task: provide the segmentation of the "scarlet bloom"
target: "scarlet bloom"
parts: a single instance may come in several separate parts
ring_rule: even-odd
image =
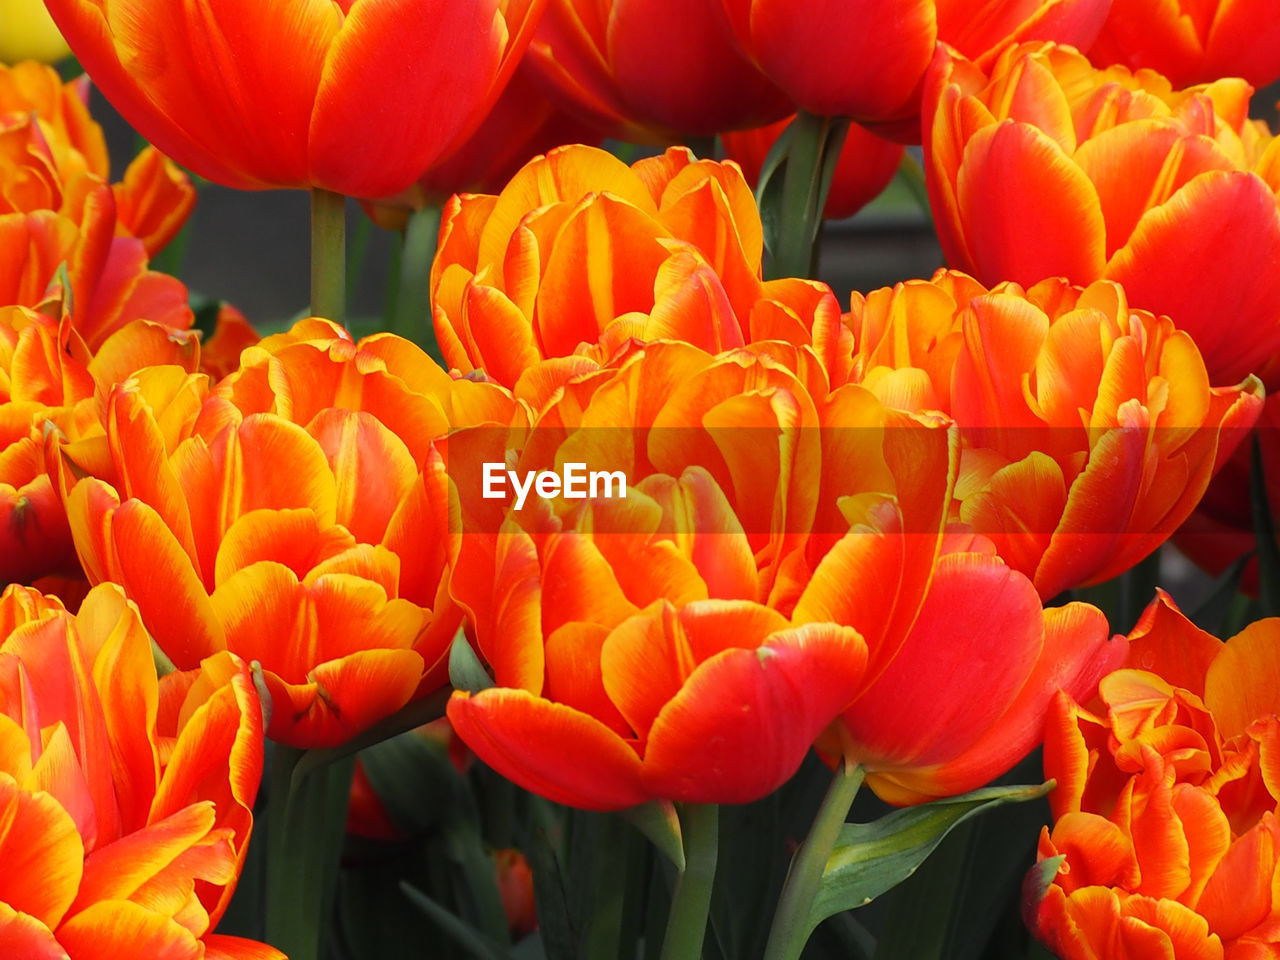
[[[550,0],[529,50],[530,66],[549,93],[605,135],[634,142],[668,143],[694,136],[713,136],[722,131],[756,126],[776,120],[787,112],[786,98],[735,47],[719,23],[719,12],[707,3],[678,0]]]
[[[440,246],[431,277],[435,327],[446,363],[463,371],[482,369],[488,377],[531,396],[550,392],[532,371],[541,359],[558,359],[537,369],[544,380],[596,367],[630,340],[677,338],[713,352],[767,336],[782,316],[809,315],[830,291],[794,279],[762,283],[763,232],[753,196],[736,164],[697,160],[682,147],[628,166],[602,150],[570,145],[529,162],[497,196],[457,196],[445,207]]]
[[[1280,348],[1280,285],[1268,279],[1280,275],[1279,147],[1262,126],[1246,119],[1251,88],[1241,80],[1227,80],[1176,92],[1157,74],[1114,67],[1097,71],[1075,50],[1043,44],[1026,44],[1003,53],[986,72],[943,50],[931,74],[925,114],[934,117],[925,141],[928,186],[940,240],[950,264],[989,284],[1011,279],[1026,286],[1055,275],[1083,285],[1101,277],[1121,283],[1135,306],[1168,316],[1197,342],[1213,383],[1236,383]]]
[[[851,216],[878,196],[893,178],[898,169],[905,149],[901,144],[887,140],[855,123],[850,125],[843,144],[823,213],[823,219],[842,219]],[[722,134],[721,139],[728,157],[740,164],[747,180],[754,187],[769,151],[790,120],[784,120],[772,125],[751,130]]]
[[[1033,39],[1054,40],[1086,46],[1094,39],[1109,6],[1108,0],[999,0],[995,3],[970,0],[855,0],[841,4],[810,0],[720,0],[737,39],[766,75],[788,95],[794,107],[816,115],[848,117],[863,123],[898,121],[895,131],[910,142],[918,136],[908,122],[920,113],[921,82],[939,40],[951,44],[973,59],[990,56],[1007,44]]]
[[[1035,933],[1063,960],[1115,955],[1242,960],[1274,956],[1280,943],[1280,784],[1275,763],[1280,753],[1280,619],[1258,621],[1224,644],[1194,627],[1162,593],[1134,629],[1125,666],[1101,680],[1098,706],[1081,706],[1065,694],[1056,701],[1045,738],[1045,772],[1059,782],[1050,798],[1055,824],[1041,833],[1040,860],[1062,857],[1046,891],[1028,883],[1027,921]]]
[[[508,460],[517,471],[580,461],[590,470],[619,470],[628,477],[627,498],[561,496],[487,515],[473,508],[452,578],[454,594],[471,615],[478,647],[498,686],[473,694],[455,693],[448,708],[454,727],[480,758],[517,783],[554,800],[592,809],[619,809],[653,799],[744,803],[769,793],[794,772],[812,743],[843,713],[850,729],[836,747],[868,767],[871,785],[898,803],[985,783],[1035,744],[1049,693],[1060,684],[1085,692],[1107,662],[1106,626],[1098,611],[1078,605],[1045,620],[1033,586],[971,537],[949,542],[936,566],[955,465],[954,435],[942,421],[890,412],[856,384],[832,390],[814,352],[774,341],[712,356],[683,343],[656,342],[567,382],[534,427],[523,453]],[[1001,635],[999,678],[989,685],[956,666],[980,647],[989,652],[992,633]],[[970,608],[959,600],[969,592],[984,598]]]
[[[209,0],[179,5],[141,0],[53,0],[47,6],[81,64],[121,114],[163,152],[205,178],[235,188],[316,187],[367,199],[390,195],[408,187],[451,144],[471,131],[497,96],[526,45],[545,0],[396,0],[389,2],[359,0],[292,6],[246,0]]]
[[[452,380],[408,341],[382,334],[354,344],[343,330],[320,320],[303,320],[293,330],[243,351],[240,369],[210,392],[204,379],[172,368],[152,368],[117,386],[105,399],[106,451],[62,448],[60,478],[77,549],[91,582],[116,581],[137,604],[150,635],[181,669],[225,648],[260,664],[272,701],[270,737],[298,747],[335,746],[440,685],[444,678],[443,658],[460,618],[444,587],[451,518],[443,457],[436,445],[453,426],[483,421],[492,402],[509,418],[510,401],[491,385]],[[94,466],[105,451],[106,469]]]
[[[1114,0],[1106,21],[1094,44],[1086,47],[1090,61],[1100,66],[1119,64],[1133,69],[1150,68],[1167,77],[1176,86],[1211,82],[1224,76],[1240,76],[1256,87],[1266,86],[1280,78],[1280,27],[1270,6],[1259,0],[1213,0],[1204,4],[1186,0],[1163,0],[1154,4],[1140,0]]]
[[[283,954],[263,944],[212,933],[230,900],[246,854],[262,763],[262,711],[246,664],[224,651],[196,668],[157,680],[149,640],[135,610],[115,587],[103,585],[90,592],[76,617],[68,614],[57,600],[15,585],[0,595],[0,727],[6,747],[0,760],[0,808],[5,826],[0,853],[7,868],[0,886],[0,940],[8,956],[54,960],[68,955],[93,960],[137,955],[226,960],[282,960]]]
[[[833,364],[836,377],[850,375],[892,406],[910,410],[936,410],[954,418],[961,431],[963,447],[955,518],[992,539],[1009,565],[1028,575],[1046,600],[1069,588],[1111,579],[1156,549],[1190,515],[1216,469],[1243,438],[1262,410],[1261,387],[1256,378],[1232,388],[1212,388],[1195,343],[1168,320],[1131,308],[1122,287],[1103,281],[1079,289],[1058,278],[1024,289],[1010,282],[988,291],[963,273],[941,271],[930,281],[912,281],[854,297],[846,321],[854,336],[851,359]]]

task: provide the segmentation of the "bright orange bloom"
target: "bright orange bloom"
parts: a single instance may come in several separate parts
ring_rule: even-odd
[[[844,141],[823,213],[823,219],[842,219],[851,216],[879,195],[893,178],[899,167],[905,148],[900,144],[880,137],[854,122],[850,126]],[[721,139],[727,156],[741,165],[746,179],[754,187],[769,151],[790,120],[786,119],[770,126],[740,132],[722,134]]]
[[[604,134],[566,112],[559,104],[548,98],[536,80],[527,54],[517,68],[510,82],[475,132],[445,158],[433,164],[415,184],[402,194],[365,207],[376,222],[386,229],[404,229],[408,210],[417,210],[429,205],[442,206],[454,193],[487,193],[501,190],[523,165],[536,156],[564,144],[600,144]]]
[[[90,592],[76,617],[68,614],[57,600],[15,585],[0,594],[0,815],[5,825],[0,850],[6,869],[0,884],[0,940],[6,956],[51,960],[67,956],[95,960],[132,956],[253,960],[283,960],[283,954],[262,944],[211,933],[226,908],[245,859],[262,765],[262,710],[246,664],[225,652],[205,660],[197,669],[157,679],[149,640],[135,610],[115,587],[103,585]]]
[[[1082,707],[1064,695],[1056,701],[1045,738],[1045,773],[1059,782],[1050,797],[1055,823],[1041,833],[1040,858],[1064,857],[1043,898],[1027,903],[1028,925],[1064,960],[1101,957],[1165,957],[1182,960],[1262,960],[1280,952],[1280,766],[1280,619],[1258,621],[1224,644],[1194,627],[1162,593],[1135,627],[1125,667],[1101,680],[1099,708]]]
[[[1092,63],[1101,66],[1120,64],[1131,69],[1150,68],[1164,75],[1176,86],[1207,83],[1223,77],[1241,77],[1256,87],[1266,86],[1280,78],[1280,25],[1273,7],[1262,0],[1113,0],[1106,22],[1094,44],[1085,48]]]
[[[466,372],[480,367],[490,379],[523,391],[550,392],[520,379],[542,359],[557,358],[558,363],[541,367],[539,376],[580,372],[602,363],[629,341],[677,338],[714,352],[766,337],[782,316],[811,313],[827,288],[790,279],[762,284],[763,232],[752,194],[736,164],[696,160],[682,147],[628,166],[602,150],[573,145],[538,158],[523,168],[498,196],[455,197],[445,209],[440,248],[431,277],[435,329],[447,364]]]
[[[818,0],[721,0],[738,41],[765,73],[792,99],[793,107],[821,116],[841,116],[865,123],[896,121],[894,132],[912,143],[920,134],[909,123],[920,113],[921,81],[934,53],[936,41],[948,42],[972,58],[988,57],[1007,44],[1037,38],[1086,45],[1097,35],[1110,0],[853,0],[839,4]]]
[[[962,273],[941,271],[930,281],[912,281],[854,298],[846,320],[855,341],[851,358],[836,362],[832,375],[853,377],[890,405],[906,410],[939,411],[956,419],[963,443],[955,518],[993,540],[1005,561],[1031,578],[1046,600],[1069,588],[1111,579],[1156,549],[1187,517],[1204,492],[1214,470],[1242,440],[1262,410],[1261,387],[1255,379],[1233,388],[1212,388],[1194,342],[1168,320],[1129,307],[1124,290],[1114,283],[1098,282],[1083,289],[1050,279],[1025,290],[1010,282],[989,291]]]
[[[606,135],[637,143],[672,143],[693,136],[711,136],[726,130],[748,128],[774,121],[787,113],[787,99],[735,47],[719,23],[719,13],[706,3],[681,0],[550,0],[530,48],[530,61],[548,91]]]
[[[1196,341],[1214,383],[1237,383],[1280,348],[1280,283],[1269,278],[1280,277],[1280,144],[1246,116],[1251,88],[1237,79],[1176,92],[1158,74],[1115,67],[1098,71],[1074,50],[1043,44],[1028,44],[1006,51],[986,73],[942,50],[931,76],[925,113],[934,117],[925,142],[927,180],[939,237],[950,264],[990,284],[1010,279],[1028,286],[1050,276],[1063,276],[1081,285],[1102,277],[1121,282],[1134,306],[1169,316]]]
[[[141,367],[161,363],[177,364],[194,371],[200,356],[197,336],[137,319],[109,337],[93,356],[66,316],[59,322],[25,307],[0,307],[0,582],[29,582],[50,575],[78,576],[80,572],[64,510],[46,469],[45,436],[50,432],[79,441],[99,434],[96,398]]]
[[[270,737],[300,747],[338,745],[444,681],[443,658],[461,618],[444,587],[451,518],[442,454],[436,445],[453,426],[483,421],[491,404],[507,419],[512,402],[492,385],[452,380],[411,343],[385,334],[353,344],[344,330],[320,320],[303,320],[290,331],[243,351],[240,369],[210,392],[202,379],[171,368],[152,368],[111,390],[104,408],[109,468],[87,468],[76,445],[63,449],[61,479],[76,547],[91,582],[116,581],[138,605],[149,632],[180,669],[225,648],[260,664],[272,701]]]
[[[86,106],[88,92],[87,77],[64,84],[53,69],[28,62],[9,68],[0,65],[0,207],[0,214],[43,210],[56,211],[76,222],[84,220],[86,204],[104,204],[93,195],[109,178],[109,162],[102,130],[90,117]],[[140,240],[149,257],[162,249],[184,224],[195,203],[195,190],[184,173],[151,146],[134,158],[121,182],[113,185],[115,228]]]
[[[404,190],[456,141],[477,125],[506,82],[532,32],[545,0],[346,0],[297,6],[246,0],[210,0],[178,5],[140,0],[50,0],[49,9],[88,75],[133,126],[173,159],[210,180],[237,188],[314,187],[371,199]]]
[[[898,802],[986,781],[1035,745],[1048,694],[1061,683],[1084,692],[1106,647],[1106,625],[1096,610],[1075,606],[1047,631],[1033,587],[970,537],[952,543],[935,567],[955,465],[954,434],[940,421],[891,412],[855,384],[827,391],[825,373],[813,351],[776,342],[710,355],[685,343],[659,342],[637,350],[611,368],[572,378],[534,427],[523,453],[506,459],[517,472],[581,462],[588,471],[621,471],[628,478],[626,498],[564,495],[487,514],[452,446],[450,469],[472,523],[462,540],[451,589],[471,615],[477,644],[498,685],[473,695],[455,692],[448,709],[455,728],[481,759],[517,783],[554,800],[593,809],[618,809],[653,799],[744,803],[771,792],[794,772],[812,743],[844,710],[852,731],[841,746],[870,769],[870,783]],[[937,648],[990,651],[993,632],[1001,636],[999,677],[987,688]],[[894,724],[877,726],[861,707],[894,695],[900,701]],[[909,661],[914,694],[904,696],[892,667],[900,655]],[[984,600],[967,612],[958,598],[973,590]],[[476,459],[504,460],[496,441]]]

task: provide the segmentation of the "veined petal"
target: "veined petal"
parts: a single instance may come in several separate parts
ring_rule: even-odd
[[[866,648],[855,630],[834,624],[810,624],[774,633],[755,649],[726,649],[700,665],[658,715],[651,727],[644,760],[644,782],[656,796],[690,802],[731,803],[748,802],[770,793],[793,774],[816,738],[832,721],[859,685],[866,662]]]
[[[493,688],[472,696],[456,691],[448,704],[448,716],[456,732],[484,762],[514,782],[550,800],[586,809],[619,810],[645,802],[653,797],[642,785],[642,762],[632,747],[600,721],[569,707],[543,700],[521,690]]]

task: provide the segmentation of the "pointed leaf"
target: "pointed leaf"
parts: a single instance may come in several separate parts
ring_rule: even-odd
[[[811,909],[809,920],[811,929],[823,920],[839,912],[864,905],[906,879],[924,862],[950,830],[974,814],[999,804],[1028,801],[1046,795],[1054,784],[1050,782],[1037,786],[991,787],[917,806],[897,810],[871,823],[845,825],[824,871],[821,890]]]

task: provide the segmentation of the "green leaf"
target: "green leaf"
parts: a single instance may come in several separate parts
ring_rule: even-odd
[[[454,688],[474,694],[494,686],[493,680],[486,671],[466,637],[464,631],[460,629],[453,640],[449,657],[449,668],[450,682]]]
[[[811,929],[828,917],[845,910],[863,906],[911,876],[933,851],[950,830],[974,814],[1000,804],[1029,801],[1046,795],[1053,786],[1051,782],[1037,786],[988,787],[960,796],[895,811],[871,823],[845,825],[824,870],[821,889],[810,911]]]
[[[473,929],[430,897],[407,883],[401,883],[400,888],[409,901],[439,926],[449,937],[470,954],[480,960],[512,960],[510,952],[481,933]]]
[[[529,853],[540,931],[548,960],[577,960],[578,935],[572,918],[564,874],[553,844],[545,829],[537,829]]]

